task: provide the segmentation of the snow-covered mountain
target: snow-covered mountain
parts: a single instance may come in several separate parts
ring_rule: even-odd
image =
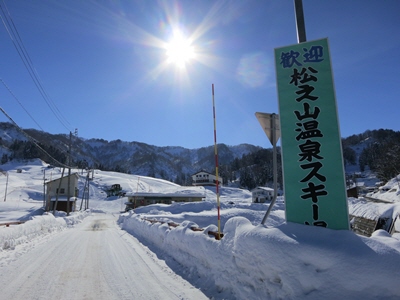
[[[160,147],[139,142],[130,142],[118,140],[108,141],[101,139],[85,139],[73,136],[72,141],[72,151],[73,163],[82,167],[86,166],[140,175],[162,178],[175,181],[177,177],[187,177],[202,169],[209,171],[215,169],[214,149],[213,145],[196,149],[189,149],[177,146]],[[6,155],[11,157],[13,149],[26,146],[23,142],[27,142],[28,138],[11,123],[0,123],[0,156]],[[32,129],[25,129],[26,133],[33,138],[48,151],[55,150],[66,157],[69,144],[69,136],[65,134],[52,134]],[[228,146],[224,144],[218,144],[218,151],[220,165],[229,164],[236,158],[240,158],[245,154],[254,153],[262,148],[253,145],[245,144],[234,146]],[[28,149],[20,149],[25,153],[30,151],[29,146]],[[22,142],[16,145],[16,141]],[[44,157],[40,158],[50,161]]]

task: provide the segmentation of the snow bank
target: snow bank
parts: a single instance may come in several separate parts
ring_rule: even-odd
[[[219,298],[246,299],[252,294],[252,299],[372,299],[380,298],[391,299],[400,297],[400,289],[398,285],[398,267],[400,263],[400,253],[396,248],[399,242],[391,237],[378,234],[370,238],[361,237],[349,231],[338,231],[311,226],[288,223],[272,228],[267,228],[261,225],[255,226],[247,219],[242,217],[233,217],[226,222],[223,232],[224,236],[220,242],[204,233],[193,231],[189,228],[197,225],[192,222],[186,221],[176,228],[171,228],[166,224],[150,223],[133,213],[120,215],[119,222],[121,227],[142,241],[158,253],[163,253],[184,266],[187,271],[186,277],[190,278],[207,294],[207,289],[217,288]],[[215,298],[215,291],[209,291]]]
[[[4,227],[0,228],[0,250],[13,249],[18,245],[26,243],[38,237],[50,234],[51,233],[60,231],[79,222],[88,215],[89,211],[84,212],[79,212],[73,213],[69,216],[62,212],[57,212],[56,216],[50,213],[46,213],[41,216],[34,216],[31,220],[19,225],[12,225],[9,227]]]

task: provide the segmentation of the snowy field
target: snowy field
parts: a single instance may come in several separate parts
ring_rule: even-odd
[[[285,222],[283,199],[279,198],[265,225],[259,225],[269,205],[251,203],[251,192],[244,190],[225,187],[221,189],[221,226],[223,237],[220,241],[207,234],[208,230],[217,231],[217,210],[215,190],[207,189],[205,201],[194,203],[177,203],[170,205],[154,205],[138,208],[134,212],[122,213],[127,198],[107,198],[103,188],[119,183],[125,191],[161,193],[180,187],[170,182],[153,178],[96,170],[90,186],[90,210],[83,212],[76,212],[67,217],[64,213],[42,215],[44,170],[46,181],[61,175],[60,169],[48,168],[46,163],[36,160],[28,163],[10,163],[0,166],[4,173],[0,175],[0,223],[11,221],[26,221],[23,225],[0,226],[0,273],[4,273],[11,264],[21,260],[50,237],[60,236],[66,232],[74,230],[89,219],[101,215],[114,216],[120,228],[129,234],[158,259],[164,262],[176,274],[210,299],[400,299],[400,287],[398,283],[400,272],[400,234],[391,235],[381,230],[377,231],[369,238],[357,235],[350,231],[339,231]],[[388,203],[371,203],[362,198],[349,198],[349,212],[356,215],[375,218],[382,215],[396,217],[400,211],[400,199],[397,195],[397,180],[393,180],[374,196],[388,201]],[[178,227],[171,227],[166,223],[151,223],[143,219],[180,223]],[[80,173],[80,195],[82,193],[86,172]],[[176,299],[187,299],[182,294],[189,295],[188,289],[180,294],[177,290]],[[205,231],[192,231],[192,227],[200,227]],[[398,220],[395,229],[400,232]]]

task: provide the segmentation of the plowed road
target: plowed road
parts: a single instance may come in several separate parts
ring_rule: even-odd
[[[134,238],[116,225],[116,217],[108,214],[96,214],[85,219],[82,223],[71,229],[67,229],[40,242],[17,258],[0,267],[0,299],[41,299],[50,299],[54,300],[69,299],[108,299],[208,299],[204,294],[172,271],[168,266]]]

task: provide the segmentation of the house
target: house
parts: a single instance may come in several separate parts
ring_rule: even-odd
[[[272,201],[274,196],[274,189],[266,187],[257,187],[251,190],[252,196],[252,202],[255,203],[263,203],[268,201]]]
[[[202,187],[179,187],[163,192],[156,193],[152,192],[135,192],[126,194],[128,201],[125,203],[126,207],[126,211],[142,206],[145,206],[153,204],[171,204],[175,202],[191,202],[202,201],[205,197],[205,189]]]
[[[192,185],[197,186],[205,186],[216,185],[216,175],[214,175],[208,172],[202,170],[192,175]],[[223,183],[223,177],[222,179],[219,175],[218,177],[218,180],[220,185],[224,184]]]
[[[46,211],[53,210],[55,205],[56,200],[58,200],[56,210],[70,212],[75,210],[76,204],[76,200],[78,196],[78,182],[79,176],[76,172],[70,175],[70,180],[68,180],[68,175],[63,177],[59,178],[46,182]],[[70,204],[69,208],[67,205],[68,201],[67,196],[71,197],[69,199]],[[68,181],[70,186],[68,194]]]

